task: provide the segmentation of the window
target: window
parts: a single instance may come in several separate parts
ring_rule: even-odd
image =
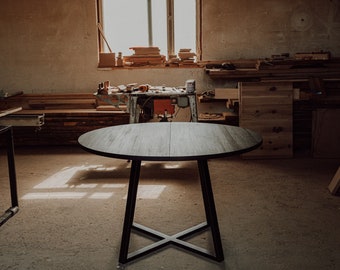
[[[200,0],[98,0],[99,8],[98,16],[99,22],[102,26],[104,35],[111,50],[116,53],[120,52],[124,55],[130,55],[134,52],[128,48],[132,47],[159,47],[161,54],[166,56],[178,53],[180,49],[187,48],[199,55],[199,35],[200,31],[198,26],[199,24],[199,6]],[[109,48],[101,35],[100,38],[100,50],[103,52],[109,52]]]

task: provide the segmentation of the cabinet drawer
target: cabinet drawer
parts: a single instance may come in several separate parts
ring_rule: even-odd
[[[262,134],[263,140],[263,144],[257,149],[247,153],[243,154],[242,157],[247,158],[288,158],[293,156],[292,134],[284,132],[278,135],[266,134]]]
[[[241,156],[247,157],[274,158],[291,157],[293,152],[292,143],[292,113],[293,91],[292,83],[288,82],[243,82],[239,84],[240,90],[240,115],[239,122],[241,127],[245,127],[260,133],[263,138],[263,144],[257,149]]]
[[[240,121],[240,126],[244,127],[259,133],[262,135],[264,134],[268,134],[291,133],[292,131],[292,121],[288,119],[289,120],[277,120],[273,119],[271,120],[263,121],[244,120]]]
[[[248,119],[246,120],[251,120],[256,121],[268,119],[268,120],[275,119],[284,119],[291,120],[292,116],[292,107],[291,105],[281,104],[275,104],[277,105],[269,104],[255,104],[257,105],[241,106],[240,113],[240,118],[243,120]]]
[[[268,105],[273,104],[271,105],[281,104],[288,105],[292,104],[292,93],[288,91],[285,95],[267,96],[243,96],[241,99],[241,106],[263,105]]]
[[[258,96],[284,96],[288,95],[292,96],[292,92],[293,88],[291,83],[281,82],[242,82],[244,83],[240,83],[241,95],[241,99],[242,97],[251,96],[255,97]]]

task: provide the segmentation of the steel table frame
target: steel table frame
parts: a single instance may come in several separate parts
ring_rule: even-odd
[[[132,160],[129,183],[128,193],[124,221],[119,260],[120,264],[125,264],[143,256],[151,253],[171,244],[198,255],[206,257],[215,261],[220,262],[224,260],[224,257],[219,228],[211,183],[207,160],[197,160],[200,177],[201,187],[203,197],[206,219],[206,221],[176,234],[170,236],[144,226],[133,222],[136,203],[136,199],[140,173],[141,164],[141,160]],[[183,240],[209,229],[210,227],[214,246],[214,253],[185,241]],[[133,230],[158,240],[157,242],[133,252],[129,253],[129,247],[130,237]]]
[[[0,127],[0,135],[4,135],[6,142],[7,156],[9,176],[10,189],[11,201],[11,207],[8,208],[0,217],[0,226],[1,226],[5,223],[19,211],[19,206],[18,202],[17,189],[16,172],[15,167],[14,148],[13,139],[13,131],[11,126],[6,126],[4,127]]]
[[[250,151],[262,145],[262,136],[248,129],[238,127],[214,124],[177,122],[130,124],[97,129],[81,135],[78,140],[79,144],[87,151],[91,153],[112,158],[131,160],[131,165],[128,190],[119,257],[119,264],[123,265],[150,253],[155,252],[169,245],[173,245],[197,255],[219,262],[223,261],[224,257],[209,170],[208,165],[208,160],[213,158],[226,157]],[[141,166],[141,161],[196,161],[198,167],[206,221],[173,235],[168,235],[134,222],[134,217]],[[196,246],[186,241],[190,237],[209,229],[211,231],[213,246],[213,251]],[[133,231],[156,240],[155,242],[136,251],[129,252],[130,238]]]

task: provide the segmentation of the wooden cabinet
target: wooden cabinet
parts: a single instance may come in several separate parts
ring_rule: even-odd
[[[292,83],[286,82],[243,82],[239,83],[240,93],[240,119],[239,117],[240,126],[259,132],[263,138],[263,144],[257,149],[251,152],[244,154],[243,157],[248,158],[287,158],[293,156],[293,143],[292,116],[293,94],[293,88]]]

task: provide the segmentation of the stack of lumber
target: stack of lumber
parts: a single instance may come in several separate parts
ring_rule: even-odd
[[[195,59],[196,55],[194,52],[191,52],[191,49],[180,49],[178,56],[180,59],[181,64],[186,65],[191,65],[195,63]]]
[[[273,55],[269,58],[245,60],[227,60],[216,62],[211,62],[205,63],[205,68],[210,77],[214,79],[221,79],[221,78],[233,80],[244,81],[256,79],[257,80],[272,80],[274,79],[292,81],[305,81],[312,77],[323,79],[335,79],[340,77],[340,58],[331,58],[331,52],[318,51],[320,52],[313,52],[297,53],[292,57],[287,53]],[[229,63],[229,65],[225,65],[225,63]],[[233,66],[234,69],[228,67]]]
[[[221,68],[206,68],[206,71],[212,79],[222,79],[220,78],[242,81],[250,79],[257,79],[261,80],[272,79],[288,80],[292,81],[307,80],[311,77],[314,77],[326,79],[330,79],[339,78],[340,74],[340,58],[334,58],[329,60],[307,60],[289,59],[283,60],[263,59],[257,60],[255,66],[252,68],[237,68],[234,70],[229,70]]]
[[[330,52],[324,52],[320,52],[302,53],[296,53],[293,58],[289,56],[289,53],[286,53],[278,55],[272,55],[271,58],[261,59],[257,60],[256,67],[258,70],[263,69],[286,69],[304,67],[331,67],[332,63],[330,56]]]
[[[167,65],[172,66],[178,66],[180,62],[180,60],[177,56],[176,54],[172,55],[169,55],[169,58],[167,62]]]
[[[14,126],[14,141],[15,145],[25,146],[30,145],[78,145],[77,140],[80,135],[88,131],[99,128],[116,125],[129,123],[129,113],[122,111],[114,111],[110,110],[104,111],[100,111],[96,110],[97,102],[94,94],[80,93],[73,94],[25,94],[18,96],[9,98],[0,103],[0,111],[12,107],[22,107],[23,110],[19,111],[18,114],[37,115],[44,115],[44,125],[38,128],[34,127]]]
[[[326,52],[320,51],[320,52],[302,53],[296,53],[295,55],[295,59],[306,60],[329,60],[331,56],[330,52]]]
[[[160,49],[157,47],[132,47],[129,49],[134,50],[134,54],[130,56],[125,56],[123,57],[125,65],[136,66],[157,65],[161,65],[165,63],[165,56],[160,54]]]

